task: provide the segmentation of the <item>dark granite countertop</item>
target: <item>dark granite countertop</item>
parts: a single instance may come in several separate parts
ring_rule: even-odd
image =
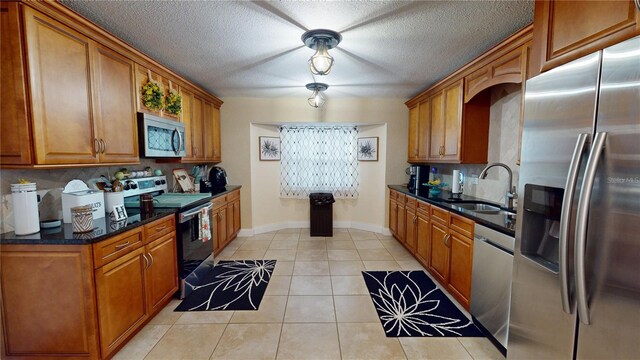
[[[127,208],[128,218],[124,221],[116,223],[112,221],[107,217],[94,220],[94,231],[86,233],[73,233],[72,227],[72,223],[65,223],[60,227],[48,229],[42,229],[37,233],[29,235],[17,235],[13,232],[0,234],[0,244],[6,245],[13,244],[80,245],[96,243],[118,234],[135,228],[160,218],[169,214],[175,214],[177,209],[156,208],[152,214],[141,214],[139,209],[135,208]],[[230,192],[242,188],[238,185],[229,185],[224,188],[220,188],[214,189],[211,193],[212,199],[225,195]]]
[[[444,202],[454,200],[459,198],[452,198],[452,193],[448,191],[443,190],[440,194],[434,195],[428,193],[428,188],[418,191],[409,191],[406,186],[396,185],[388,185],[390,189],[397,191],[460,215],[468,218],[478,223],[510,236],[515,236],[515,217],[502,214],[496,214],[478,213],[471,210],[462,209],[453,203]],[[465,195],[461,195],[459,199],[462,201],[481,201],[494,204],[499,207],[504,208],[504,206],[500,204],[471,196]],[[515,212],[515,209],[510,210]]]
[[[222,188],[216,188],[211,191],[211,195],[213,199],[214,198],[225,195],[228,193],[241,188],[243,186],[239,185],[227,185],[226,187]]]
[[[13,232],[0,234],[0,244],[4,245],[15,244],[67,245],[82,245],[95,243],[145,224],[170,214],[175,214],[177,209],[161,209],[157,208],[153,213],[147,214],[141,214],[139,209],[135,209],[127,208],[127,221],[115,222],[110,220],[108,216],[100,219],[94,219],[94,231],[85,233],[73,233],[72,223],[63,223],[62,226],[56,228],[44,229],[37,233],[29,235],[17,235]]]

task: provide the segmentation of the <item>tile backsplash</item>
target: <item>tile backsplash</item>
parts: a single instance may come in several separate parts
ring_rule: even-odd
[[[139,165],[132,165],[101,167],[31,170],[2,170],[0,177],[0,233],[13,231],[13,213],[11,203],[11,194],[10,185],[23,178],[36,184],[41,200],[39,205],[40,219],[62,219],[61,196],[62,189],[70,180],[77,179],[84,181],[104,175],[111,178],[115,172],[124,167],[130,170],[141,170],[147,167],[154,169],[159,169],[166,175],[169,189],[173,187],[172,169],[177,168],[186,168],[190,173],[192,165],[170,164],[157,163],[152,159],[141,158]]]

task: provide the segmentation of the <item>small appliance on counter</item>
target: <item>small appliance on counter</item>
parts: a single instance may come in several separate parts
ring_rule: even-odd
[[[410,165],[405,171],[406,174],[409,175],[409,180],[407,186],[407,188],[411,191],[415,191],[417,187],[418,182],[419,166],[415,165]]]
[[[91,205],[93,212],[93,219],[104,218],[105,214],[104,197],[103,191],[97,190],[91,190],[83,181],[75,179],[77,180],[71,180],[65,187],[62,194],[63,223],[72,223],[71,208],[84,205]]]
[[[210,185],[212,189],[220,188],[224,188],[227,184],[227,176],[226,172],[223,168],[219,167],[214,167],[210,170],[209,175],[209,179]]]
[[[459,198],[460,196],[463,192],[463,174],[461,174],[460,170],[453,170],[452,174],[451,191],[453,197],[455,197]]]

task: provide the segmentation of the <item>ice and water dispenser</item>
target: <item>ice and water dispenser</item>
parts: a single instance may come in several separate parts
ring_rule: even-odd
[[[521,254],[525,257],[554,272],[558,272],[559,267],[558,263],[559,259],[559,232],[562,201],[564,193],[564,189],[530,184],[525,184],[522,224]]]

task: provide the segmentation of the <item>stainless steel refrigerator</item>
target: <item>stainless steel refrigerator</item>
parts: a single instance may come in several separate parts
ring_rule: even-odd
[[[518,211],[507,357],[512,359],[640,359],[640,36],[549,71],[531,79],[526,83]]]

